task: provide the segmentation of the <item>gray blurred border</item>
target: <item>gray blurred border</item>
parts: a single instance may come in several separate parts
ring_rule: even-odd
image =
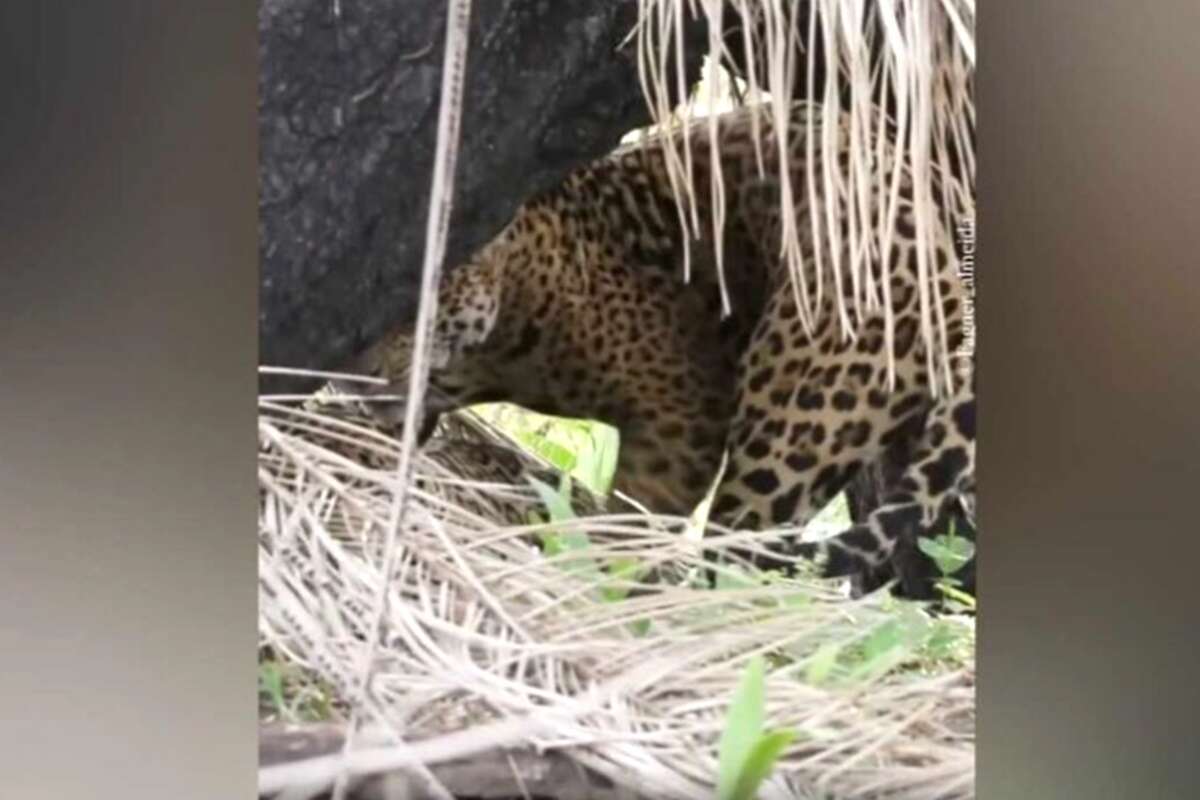
[[[5,3],[0,78],[7,107],[0,133],[0,300],[3,544],[0,572],[0,651],[6,655],[0,689],[0,796],[30,798],[243,798],[253,794],[255,762],[254,390],[255,338],[255,34],[253,4],[81,4]],[[1195,238],[1200,176],[1194,1],[1057,3],[1010,0],[981,4],[979,280],[982,513],[979,797],[984,798],[1188,798],[1196,796],[1196,533],[1197,422],[1200,289]]]
[[[0,138],[0,370],[0,501],[5,512],[0,528],[0,798],[233,798],[254,796],[256,763],[256,564],[255,487],[256,241],[255,8],[245,1],[195,4],[18,2],[3,4],[0,80],[5,107]]]
[[[979,798],[1190,798],[1200,796],[1200,778],[1195,773],[1197,698],[1195,662],[1200,645],[1196,559],[1200,519],[1195,511],[1200,458],[1200,262],[1195,241],[1200,200],[1200,59],[1195,43],[1200,4],[1178,0],[1145,4],[1117,2],[1060,3],[1010,0],[980,3],[978,284],[979,288],[980,508],[985,536],[980,547]]]

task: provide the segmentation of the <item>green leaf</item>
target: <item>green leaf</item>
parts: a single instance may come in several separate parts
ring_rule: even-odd
[[[901,644],[901,634],[899,622],[895,620],[889,620],[876,628],[863,643],[863,657],[865,662],[869,663],[879,658]]]
[[[550,558],[558,555],[566,551],[568,547],[564,541],[562,535],[556,532],[543,532],[540,537],[544,554]]]
[[[794,732],[785,730],[770,732],[759,737],[747,758],[738,777],[732,800],[754,800],[760,785],[770,774],[780,756],[786,748],[795,738]]]
[[[276,712],[281,713],[286,711],[286,705],[283,692],[283,674],[278,664],[267,662],[259,665],[259,692],[267,695],[271,702]]]
[[[806,667],[805,678],[807,683],[816,686],[824,684],[831,676],[844,646],[837,642],[827,642],[819,648],[808,660]]]
[[[610,577],[610,583],[623,583],[636,581],[641,571],[642,566],[638,559],[627,556],[614,558],[607,571]],[[624,599],[628,594],[630,587],[625,585],[604,585],[601,592],[603,599],[610,602],[615,602]]]
[[[754,749],[761,733],[764,719],[765,697],[764,662],[760,656],[755,656],[748,664],[729,706],[725,726],[718,747],[718,800],[734,800],[740,776],[747,761]]]
[[[576,518],[569,502],[571,484],[569,476],[563,473],[561,484],[557,492],[545,483],[531,476],[527,477],[538,493],[549,512],[552,522],[570,521]],[[567,530],[563,531],[545,531],[541,535],[544,551],[547,557],[552,557],[571,551],[587,551],[591,545],[590,539],[586,532],[579,530]],[[564,560],[560,565],[563,570],[577,575],[590,582],[599,583],[602,597],[604,592],[604,574],[594,559],[585,557]]]
[[[931,633],[932,625],[928,618],[918,608],[905,606],[900,615],[877,626],[861,644],[862,661],[846,678],[851,682],[874,679],[916,656],[917,652],[927,641]]]
[[[792,609],[809,607],[814,603],[813,596],[807,591],[799,590],[782,597],[781,604],[783,607]]]
[[[924,648],[928,658],[936,661],[945,660],[961,660],[964,655],[969,653],[973,640],[971,629],[961,624],[942,619],[935,622]]]
[[[718,590],[736,590],[758,588],[762,583],[754,577],[739,570],[730,567],[726,567],[717,571],[714,588]]]
[[[569,472],[576,467],[577,459],[575,453],[560,444],[547,439],[541,439],[537,441],[536,448],[540,453],[544,457],[560,470],[564,472]]]
[[[576,516],[570,503],[570,480],[568,475],[563,474],[563,483],[557,490],[540,480],[531,476],[528,479],[546,507],[549,514],[551,522],[560,522],[574,520]]]
[[[595,490],[601,494],[607,494],[611,491],[613,476],[615,475],[617,459],[619,454],[619,435],[616,430],[608,426],[599,426],[597,430],[599,434],[597,448],[598,449],[595,481],[592,485]]]
[[[951,521],[950,528],[948,533],[934,537],[919,537],[917,542],[919,549],[933,560],[943,575],[951,575],[959,570],[974,557],[975,549],[973,543],[968,539],[956,533],[953,519]]]

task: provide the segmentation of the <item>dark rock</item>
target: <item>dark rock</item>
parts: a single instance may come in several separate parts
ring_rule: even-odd
[[[342,0],[337,19],[334,0],[261,0],[259,8],[260,56],[260,364],[325,369],[334,368],[389,327],[415,318],[440,91],[446,17],[446,0]],[[446,264],[448,269],[496,234],[523,199],[558,182],[575,167],[612,149],[626,131],[649,121],[636,70],[634,41],[619,49],[637,19],[635,0],[574,0],[570,2],[474,2],[455,197]],[[694,78],[706,44],[701,24],[689,27],[689,68]],[[260,385],[266,391],[303,389],[307,382],[266,379]]]

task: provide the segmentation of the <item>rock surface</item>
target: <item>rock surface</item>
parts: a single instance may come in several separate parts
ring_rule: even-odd
[[[260,253],[260,364],[323,369],[333,368],[392,325],[414,318],[423,251],[441,80],[446,17],[446,0],[262,0],[259,7]],[[572,2],[511,0],[473,4],[455,197],[446,264],[448,269],[496,234],[524,198],[561,180],[571,169],[612,149],[626,131],[649,121],[637,76],[634,41],[620,47],[636,20],[635,0],[576,0]],[[704,49],[704,32],[696,26],[688,51],[694,76]],[[308,389],[307,382],[264,378],[265,391]]]

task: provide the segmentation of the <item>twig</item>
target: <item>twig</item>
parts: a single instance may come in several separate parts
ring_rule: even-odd
[[[369,688],[380,631],[387,608],[388,581],[395,568],[397,532],[404,521],[417,436],[419,414],[423,409],[437,308],[437,294],[446,246],[452,201],[467,53],[471,0],[455,0],[448,5],[444,60],[435,158],[421,287],[402,443],[397,466],[398,489],[394,495],[385,548],[385,570],[371,622],[372,635],[363,655],[357,701],[353,707],[350,730],[343,749],[343,758],[347,758],[353,747],[353,738]],[[334,800],[341,800],[346,785],[340,778],[335,785]],[[423,760],[409,765],[423,771]],[[446,800],[452,800],[449,793],[444,790],[438,793]]]

